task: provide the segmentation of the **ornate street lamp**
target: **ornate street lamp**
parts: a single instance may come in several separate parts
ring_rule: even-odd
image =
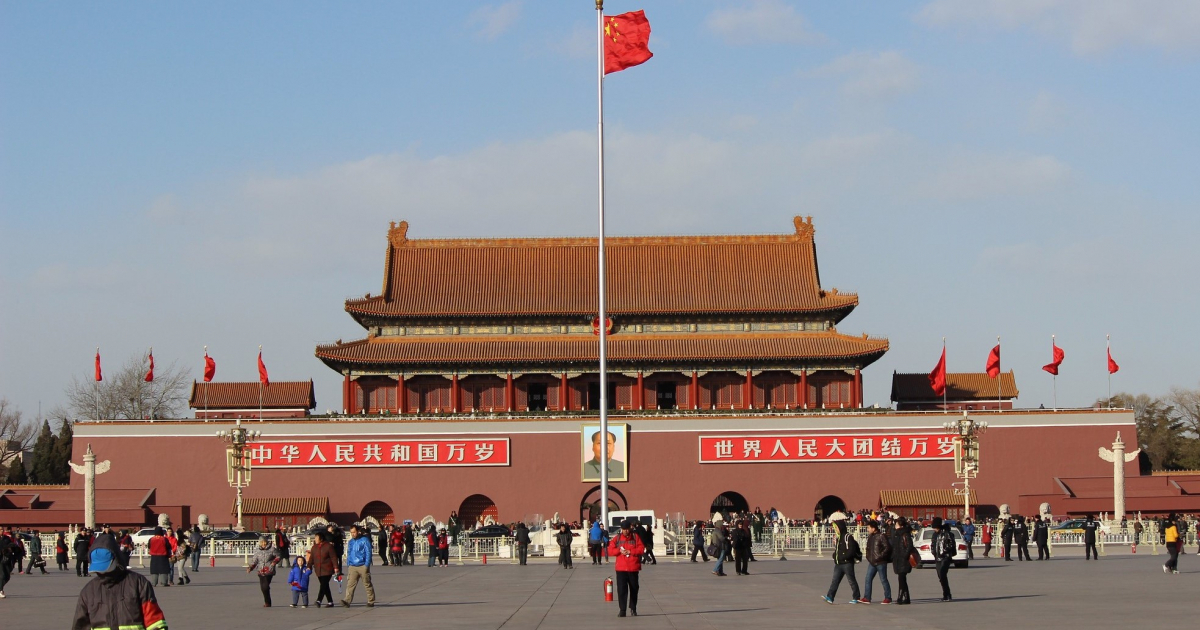
[[[237,518],[236,530],[244,532],[242,506],[242,489],[250,485],[251,477],[251,457],[247,446],[254,440],[261,437],[261,431],[256,431],[243,428],[239,418],[234,428],[228,431],[217,431],[216,436],[230,444],[226,449],[227,477],[229,485],[237,490],[236,506]]]
[[[979,468],[980,452],[978,437],[988,426],[986,421],[974,421],[965,410],[961,419],[944,423],[943,428],[950,434],[956,436],[955,445],[955,475],[962,480],[960,488],[955,488],[955,493],[964,495],[964,511],[963,518],[969,517],[970,509],[969,480],[977,477]]]

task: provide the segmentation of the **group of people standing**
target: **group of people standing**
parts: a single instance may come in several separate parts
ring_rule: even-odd
[[[700,554],[704,562],[708,562],[710,554],[716,562],[712,573],[720,578],[728,575],[723,571],[725,560],[733,559],[735,563],[735,571],[737,575],[749,575],[749,562],[756,561],[753,557],[753,528],[752,517],[737,517],[731,529],[723,519],[716,520],[706,542],[704,535],[704,526],[702,522],[695,522],[692,532],[692,548],[691,561],[696,563],[696,554]]]
[[[871,604],[874,579],[878,577],[885,595],[880,604],[906,605],[912,603],[907,578],[912,569],[920,565],[921,559],[913,540],[913,528],[908,519],[885,514],[878,520],[868,521],[867,549],[865,555],[855,538],[848,530],[847,515],[835,512],[830,518],[835,530],[837,539],[833,552],[834,570],[830,587],[822,600],[833,605],[841,582],[844,578],[850,585],[852,592],[851,604]],[[949,568],[959,554],[959,545],[953,534],[951,524],[936,516],[930,525],[933,530],[930,547],[935,560],[938,579],[942,589],[942,601],[947,602],[953,600],[948,579]],[[864,560],[868,563],[865,593],[861,593],[855,574],[855,564]],[[889,565],[898,578],[897,598],[893,602],[887,574]]]

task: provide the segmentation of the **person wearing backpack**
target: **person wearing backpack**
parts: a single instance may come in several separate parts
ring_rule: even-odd
[[[915,559],[911,558],[915,553],[912,537],[912,532],[906,519],[900,516],[895,523],[895,529],[891,540],[892,548],[892,565],[898,581],[897,605],[907,605],[911,603],[909,589],[907,580],[908,574],[912,571],[914,562],[919,565],[920,559],[918,554]]]
[[[874,578],[877,574],[884,591],[884,598],[880,604],[891,604],[891,589],[887,574],[887,568],[892,559],[893,547],[887,534],[881,531],[881,525],[876,521],[870,521],[868,525],[869,535],[867,542],[866,558],[868,565],[863,596],[859,603],[871,604],[872,589]]]
[[[941,517],[935,517],[932,524],[937,530],[933,537],[931,547],[936,560],[936,566],[937,576],[942,589],[942,602],[952,601],[952,596],[948,580],[948,572],[954,558],[957,554],[957,546],[952,533],[952,528],[950,524],[942,521]]]
[[[837,539],[833,555],[835,565],[831,584],[829,590],[822,600],[829,604],[834,604],[837,590],[843,577],[847,578],[852,590],[852,599],[847,603],[854,604],[860,603],[860,589],[854,573],[854,564],[862,558],[861,550],[856,540],[847,530],[846,515],[841,512],[836,512],[828,519],[833,523]]]

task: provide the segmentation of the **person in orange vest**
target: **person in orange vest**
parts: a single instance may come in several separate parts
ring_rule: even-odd
[[[622,523],[620,533],[610,541],[608,549],[616,558],[616,585],[619,608],[618,617],[625,617],[627,609],[632,616],[637,616],[637,600],[639,588],[639,576],[642,564],[642,557],[645,551],[641,538],[632,531],[633,523],[631,518]]]

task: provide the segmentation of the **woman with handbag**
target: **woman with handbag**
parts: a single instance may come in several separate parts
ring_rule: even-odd
[[[913,544],[910,528],[907,521],[904,517],[899,517],[896,522],[892,542],[892,560],[893,570],[898,580],[898,594],[895,604],[900,605],[907,605],[911,603],[907,577],[914,567],[919,566],[919,558]]]

